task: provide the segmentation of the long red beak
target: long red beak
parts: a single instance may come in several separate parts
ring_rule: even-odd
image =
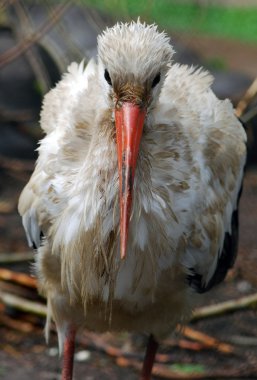
[[[126,251],[130,216],[131,212],[133,189],[134,178],[137,160],[143,127],[146,113],[146,109],[129,102],[124,102],[121,108],[115,110],[116,137],[117,141],[118,166],[119,174],[120,202],[120,243],[121,259],[125,258]]]

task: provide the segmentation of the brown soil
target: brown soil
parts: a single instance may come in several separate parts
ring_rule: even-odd
[[[190,35],[181,33],[174,36],[186,47],[198,53],[202,57],[204,62],[215,62],[215,60],[221,60],[227,70],[233,70],[247,75],[250,77],[255,78],[257,74],[257,44],[251,43],[246,43],[227,39],[210,37],[196,34]]]

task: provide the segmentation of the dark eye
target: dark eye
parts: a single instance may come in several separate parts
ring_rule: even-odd
[[[108,71],[107,70],[106,68],[104,72],[104,77],[107,82],[110,86],[112,86],[112,82]]]
[[[155,77],[152,83],[152,86],[150,87],[154,88],[160,81],[161,75],[159,72]]]

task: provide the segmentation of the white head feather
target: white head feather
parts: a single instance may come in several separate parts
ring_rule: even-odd
[[[137,22],[125,23],[117,23],[114,27],[106,29],[98,38],[99,79],[108,94],[108,83],[104,79],[104,71],[107,70],[113,83],[132,83],[150,87],[156,75],[161,74],[160,84],[164,81],[165,75],[170,66],[172,57],[174,52],[172,47],[169,42],[169,37],[163,32],[157,32],[157,25],[147,25],[138,20]]]

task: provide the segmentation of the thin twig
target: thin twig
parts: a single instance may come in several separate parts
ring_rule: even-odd
[[[219,351],[226,354],[233,353],[234,349],[231,345],[221,342],[218,340],[206,334],[191,328],[187,326],[181,327],[179,325],[178,329],[184,336],[195,341],[200,342],[205,344],[205,346]]]
[[[238,104],[235,111],[237,117],[241,117],[247,107],[256,95],[257,93],[257,76],[255,79],[247,90],[245,94]]]
[[[35,75],[37,79],[40,84],[40,88],[43,94],[47,92],[51,85],[49,76],[45,68],[40,55],[39,56],[38,52],[32,47],[25,52],[26,56]],[[32,21],[24,5],[20,2],[16,2],[13,6],[16,12],[17,17],[20,22],[20,31],[15,38],[21,42],[26,39],[26,37],[32,34],[33,30]]]
[[[26,333],[29,333],[35,330],[35,326],[31,323],[22,321],[17,319],[15,320],[4,314],[0,314],[0,323],[3,324],[9,328]]]
[[[257,106],[256,106],[252,108],[241,116],[240,119],[243,123],[247,123],[251,120],[255,118],[257,115]]]
[[[25,299],[0,290],[0,300],[7,306],[9,306],[21,311],[38,315],[42,317],[46,317],[47,313],[47,307],[43,304],[31,301],[29,301]]]
[[[247,296],[245,296],[235,300],[231,300],[216,304],[196,309],[192,316],[191,321],[195,321],[201,319],[219,316],[228,313],[236,311],[241,309],[245,309],[251,307],[256,307],[257,305],[257,293]]]
[[[25,252],[15,253],[11,252],[9,253],[0,253],[0,264],[5,264],[16,263],[25,261],[29,261],[33,260],[34,256],[34,253],[32,252]]]
[[[37,280],[26,274],[22,273],[18,273],[4,268],[0,268],[0,279],[3,280],[12,281],[25,286],[29,287],[36,288],[37,284]]]
[[[34,301],[38,299],[40,298],[34,288],[26,287],[19,284],[8,281],[2,280],[0,280],[0,290],[7,293],[14,294],[14,295],[25,299]]]
[[[190,341],[190,340],[185,339],[181,339],[177,340],[169,338],[166,338],[162,343],[165,345],[172,347],[176,347],[187,350],[194,351],[200,351],[208,349],[210,349],[210,347],[203,342]]]
[[[9,63],[16,59],[22,54],[36,42],[40,39],[53,27],[54,27],[59,20],[63,15],[66,10],[70,7],[71,3],[70,1],[66,1],[65,3],[60,5],[56,6],[54,10],[47,21],[41,25],[41,27],[34,33],[33,33],[14,47],[9,49],[5,52],[0,55],[0,68],[4,67]]]

